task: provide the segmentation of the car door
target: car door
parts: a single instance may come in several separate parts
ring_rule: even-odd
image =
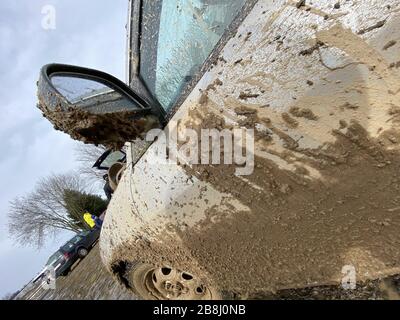
[[[347,3],[337,9],[327,0],[315,4],[293,3],[285,1],[236,1],[233,13],[222,15],[216,24],[207,18],[218,11],[210,1],[154,1],[151,5],[134,0],[131,11],[141,14],[141,20],[132,19],[129,64],[130,85],[137,90],[146,91],[159,100],[170,120],[163,133],[171,138],[188,127],[197,132],[203,129],[248,129],[255,145],[248,144],[246,162],[225,164],[165,161],[164,142],[162,135],[138,158],[132,157],[132,144],[127,153],[127,168],[107,211],[100,241],[102,258],[109,270],[128,281],[137,292],[135,277],[151,275],[156,297],[171,298],[168,288],[158,288],[159,277],[183,286],[186,272],[200,285],[222,291],[239,292],[245,296],[288,288],[342,282],[343,270],[354,271],[359,281],[399,271],[399,250],[398,217],[393,215],[398,197],[398,143],[397,105],[399,101],[396,58],[399,48],[393,44],[390,32],[399,26],[394,1],[386,1],[386,11],[374,3]],[[217,5],[228,6],[224,0]]]

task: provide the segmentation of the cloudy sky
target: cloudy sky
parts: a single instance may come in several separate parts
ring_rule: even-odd
[[[74,160],[74,148],[77,144],[65,134],[55,131],[50,123],[42,117],[36,106],[36,83],[41,65],[54,62],[85,66],[107,72],[123,80],[125,79],[125,44],[128,0],[78,0],[1,0],[0,5],[0,94],[1,101],[0,134],[0,175],[2,179],[0,199],[0,297],[19,289],[41,270],[49,255],[55,251],[70,235],[62,234],[54,241],[38,252],[34,247],[20,247],[13,244],[7,232],[7,216],[9,201],[32,190],[39,179],[53,173],[61,173],[76,168],[77,164]],[[55,8],[55,29],[46,29],[42,26],[51,26],[46,18],[49,9]]]

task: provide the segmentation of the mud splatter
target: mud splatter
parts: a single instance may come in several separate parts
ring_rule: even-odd
[[[395,68],[400,68],[400,61],[396,62],[394,62],[389,65],[389,68],[392,68],[390,69]]]
[[[393,40],[390,40],[383,48],[383,50],[387,50],[395,45],[396,45],[397,41]]]
[[[288,113],[285,112],[281,114],[282,118],[290,127],[294,128],[298,127],[299,124],[297,120],[293,119]]]
[[[306,5],[306,0],[300,0],[296,3],[295,7],[296,5],[296,8],[300,8]]]
[[[322,46],[324,46],[324,43],[321,41],[317,41],[316,44],[309,48],[305,49],[301,51],[300,51],[299,55],[303,56],[307,56],[312,54]]]
[[[239,107],[235,108],[235,113],[238,115],[244,115],[248,116],[249,115],[253,115],[257,113],[257,111],[253,109],[248,108],[241,106],[243,107]]]
[[[246,92],[240,92],[239,97],[239,99],[244,100],[250,99],[251,98],[255,98],[259,97],[259,94],[252,93]]]
[[[223,85],[223,83],[218,77],[213,83],[207,86],[206,91],[214,90],[215,91],[217,86],[219,86]]]
[[[157,118],[151,115],[137,118],[134,112],[125,111],[112,113],[100,114],[93,114],[77,108],[72,108],[66,111],[57,106],[53,111],[49,109],[39,100],[38,108],[42,111],[44,116],[54,125],[54,129],[62,131],[70,135],[73,139],[92,144],[98,145],[100,144],[110,148],[118,150],[124,145],[126,141],[132,141],[139,137],[141,133],[146,132],[150,129],[160,127],[160,123],[158,122]]]
[[[250,38],[252,34],[252,32],[248,32],[245,37],[244,40],[244,42],[248,41]]]
[[[351,102],[347,102],[340,106],[341,109],[351,109],[355,110],[359,108],[359,106],[355,104],[349,103]]]
[[[362,29],[357,32],[357,34],[362,35],[366,33],[370,32],[376,29],[380,28],[384,26],[386,22],[386,20],[382,20],[380,21],[379,21],[375,24],[369,27]]]
[[[321,283],[341,276],[342,265],[354,263],[363,281],[362,270],[379,273],[384,264],[399,269],[400,254],[398,248],[400,237],[397,231],[400,224],[400,217],[384,210],[400,202],[399,152],[385,150],[378,141],[370,138],[362,127],[353,122],[347,134],[340,134],[336,143],[323,152],[313,154],[315,163],[320,163],[325,182],[310,182],[301,175],[278,169],[273,162],[257,157],[255,172],[247,178],[262,191],[254,190],[251,185],[234,176],[234,169],[226,166],[202,167],[208,174],[198,175],[200,168],[196,167],[190,172],[200,179],[204,179],[221,192],[228,191],[252,209],[252,214],[235,212],[235,219],[226,219],[223,223],[207,224],[186,232],[180,232],[179,237],[191,248],[196,248],[192,252],[202,266],[213,268],[214,280],[225,288],[237,288],[239,292],[246,292],[246,288],[263,291],[286,287],[296,287],[296,283]],[[229,255],[235,245],[240,245],[244,252],[252,251],[252,259]],[[361,252],[371,252],[372,256],[358,257],[344,255],[353,248],[360,248]],[[252,269],[252,278],[239,270]],[[205,252],[220,252],[211,257]],[[222,270],[230,270],[229,276]],[[390,221],[382,224],[372,222]],[[344,155],[343,162],[338,159]]]
[[[198,102],[200,104],[198,105],[203,105],[207,104],[208,100],[208,96],[207,92],[202,92]]]
[[[305,118],[309,120],[318,120],[318,117],[314,114],[312,110],[307,108],[303,109],[302,109],[298,107],[291,107],[289,111],[293,116],[301,118]]]

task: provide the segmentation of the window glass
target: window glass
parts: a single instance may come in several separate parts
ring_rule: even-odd
[[[46,265],[50,266],[51,265],[52,265],[57,261],[63,256],[61,252],[58,251],[56,252],[51,256],[50,257],[47,262]]]
[[[68,251],[74,247],[77,243],[83,239],[83,237],[79,235],[75,236],[73,238],[63,245],[62,249],[66,250],[67,251]]]
[[[82,237],[78,235],[74,237],[68,242],[72,242],[70,243],[75,244],[82,240]]]
[[[125,156],[125,154],[119,151],[114,151],[116,152],[111,152],[103,161],[101,164],[102,167],[106,167],[108,168],[112,166],[115,163],[122,160]]]
[[[67,242],[67,243],[63,245],[62,249],[66,251],[68,251],[74,247],[74,244],[71,242]]]
[[[92,232],[88,231],[82,231],[82,233],[81,231],[79,235],[83,237],[84,237],[90,234]]]
[[[144,1],[143,8],[142,31],[141,40],[140,73],[146,84],[159,101],[163,107],[167,110],[172,106],[186,85],[199,70],[227,28],[240,11],[247,0],[156,0],[152,1]]]

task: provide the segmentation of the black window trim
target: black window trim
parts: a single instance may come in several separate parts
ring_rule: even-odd
[[[139,70],[140,66],[140,40],[142,20],[142,0],[129,0],[127,32],[127,45],[126,52],[127,66],[126,70],[127,74],[127,85],[133,90],[140,93],[143,99],[149,103],[150,105],[155,104],[157,109],[161,115],[162,119],[162,127],[166,126],[167,113],[146,85],[145,81],[141,78]]]
[[[236,34],[239,27],[258,1],[259,0],[247,0],[242,9],[234,19],[230,25],[225,31],[219,41],[203,64],[201,68],[185,86],[179,95],[174,104],[166,113],[165,118],[165,125],[167,125],[169,121],[179,109],[205,73],[215,65],[222,50],[230,39]],[[143,85],[146,86],[140,75],[140,49],[143,0],[129,0],[129,16],[128,31],[127,35],[128,39],[127,56],[128,62],[127,73],[128,85],[131,86],[133,78],[139,78]],[[157,100],[146,87],[152,99]]]

